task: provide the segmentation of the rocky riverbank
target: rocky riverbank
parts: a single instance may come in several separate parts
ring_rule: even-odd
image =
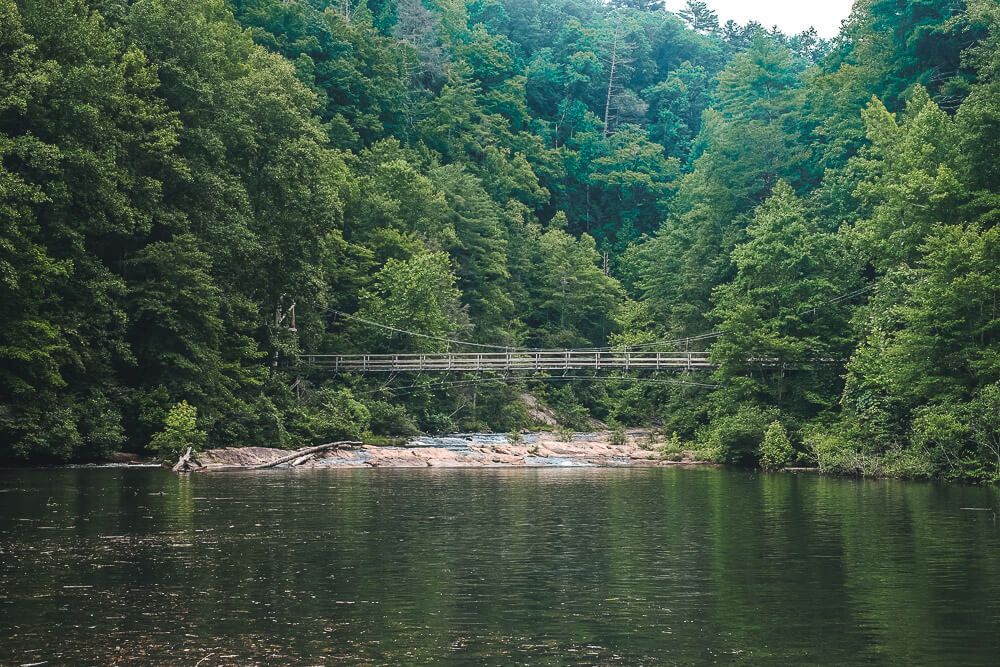
[[[438,467],[445,468],[478,467],[627,466],[699,465],[692,452],[685,452],[669,461],[656,449],[646,448],[646,431],[633,431],[628,433],[624,443],[612,441],[612,433],[604,432],[573,434],[571,438],[550,433],[525,434],[517,443],[503,435],[477,434],[417,438],[401,446],[367,445],[336,447],[301,460],[287,462],[274,467],[321,468],[395,468]],[[288,450],[254,447],[207,450],[196,455],[197,471],[214,471],[258,468],[290,456]]]

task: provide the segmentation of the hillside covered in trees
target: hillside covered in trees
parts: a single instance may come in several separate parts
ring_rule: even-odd
[[[183,444],[293,446],[357,435],[523,428],[531,422],[520,394],[533,392],[573,428],[592,418],[657,427],[720,461],[752,463],[774,441],[834,473],[997,480],[1000,470],[1000,8],[994,0],[860,0],[835,41],[719,21],[701,1],[674,15],[652,0],[233,0],[0,0],[0,458],[8,460],[92,460],[118,450],[171,452]],[[597,382],[505,381],[474,376],[334,377],[295,368],[297,353],[425,352],[464,348],[453,341],[526,348],[621,347],[710,350],[716,372]],[[747,367],[755,357],[777,360],[793,371]]]

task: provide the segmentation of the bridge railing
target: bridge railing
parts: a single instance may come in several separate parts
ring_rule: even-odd
[[[649,352],[556,350],[485,353],[392,354],[302,355],[299,360],[308,365],[337,372],[465,371],[565,370],[580,369],[642,369],[663,370],[668,369],[691,370],[712,368],[707,352],[683,352],[671,351]]]

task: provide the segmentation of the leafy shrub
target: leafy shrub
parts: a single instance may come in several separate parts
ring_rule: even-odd
[[[421,421],[421,425],[424,431],[435,434],[454,433],[457,429],[454,421],[450,415],[443,412],[426,412]]]
[[[301,444],[300,433],[294,431],[296,416],[301,424],[300,410],[293,395],[286,395],[281,389],[276,390],[273,383],[266,391],[243,402],[244,408],[227,415],[225,419],[216,419],[207,424],[203,417],[202,424],[207,433],[207,441],[206,446],[210,447],[216,444],[289,448]]]
[[[918,410],[914,419],[911,434],[911,442],[913,449],[921,453],[933,468],[936,475],[949,479],[993,482],[1000,478],[1000,385],[994,384],[982,388],[968,404],[944,404],[925,406]]]
[[[803,443],[822,473],[852,475],[877,478],[888,477],[924,479],[934,476],[934,468],[926,451],[905,448],[900,444],[884,449],[878,449],[858,435],[862,432],[848,424],[836,426],[813,424],[803,431]]]
[[[370,430],[371,414],[367,407],[355,398],[349,389],[335,389],[327,387],[319,390],[308,397],[301,411],[301,422],[299,429],[308,441],[318,441],[353,440],[360,439]]]
[[[964,415],[959,414],[948,406],[925,406],[916,412],[912,427],[911,436],[911,443],[915,450],[922,452],[929,464],[942,476],[953,478],[965,477],[962,464],[963,459],[962,450],[971,437],[971,430],[965,422]]]
[[[150,443],[150,447],[160,459],[167,460],[175,458],[183,453],[189,446],[196,452],[203,446],[206,440],[206,433],[199,429],[197,423],[197,409],[183,400],[171,408],[164,420],[164,429],[153,436]]]
[[[743,405],[734,413],[717,417],[706,427],[699,432],[699,450],[706,460],[724,463],[746,464],[755,461],[769,424],[777,417],[777,411],[773,409],[764,409],[750,405]]]
[[[900,448],[900,449],[891,450],[876,459],[874,468],[866,472],[867,476],[906,479],[931,479],[934,475],[934,468],[927,457],[921,452],[911,449]]]
[[[560,426],[555,430],[558,440],[565,442],[569,442],[573,440],[574,431],[570,428]]]
[[[590,412],[579,401],[573,392],[573,387],[567,386],[548,388],[545,400],[555,413],[556,418],[560,424],[571,429],[582,430],[590,428]]]
[[[509,444],[514,445],[520,445],[523,441],[523,435],[519,430],[515,430],[508,433],[506,437]]]
[[[623,446],[627,444],[628,438],[625,427],[619,423],[614,423],[609,426],[611,426],[609,436],[610,444],[617,446]]]
[[[525,429],[532,422],[528,409],[516,388],[487,382],[477,385],[473,391],[477,394],[476,410],[460,410],[458,414],[461,418],[460,429],[465,432],[494,432],[501,433]]]
[[[683,460],[685,448],[678,433],[674,432],[658,449],[658,453],[662,459],[675,462]]]
[[[795,452],[784,427],[780,421],[775,420],[768,427],[759,449],[759,459],[762,469],[771,471],[779,470],[787,466],[793,460]]]
[[[969,405],[969,426],[972,432],[972,438],[978,450],[974,455],[975,460],[979,461],[982,469],[977,478],[983,481],[995,482],[1000,480],[1000,383],[995,383],[982,388]]]
[[[420,432],[413,418],[402,405],[394,404],[378,400],[366,401],[370,416],[370,428],[372,432],[381,435],[413,436]]]
[[[658,436],[655,430],[650,429],[642,440],[638,442],[639,447],[645,450],[655,450],[658,443]]]

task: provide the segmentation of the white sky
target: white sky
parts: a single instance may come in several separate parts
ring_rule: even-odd
[[[776,25],[789,34],[797,33],[814,26],[822,37],[830,38],[838,34],[841,21],[849,16],[854,0],[706,0],[707,4],[718,13],[722,24],[731,19],[742,25],[753,19],[769,28]],[[686,5],[686,0],[666,0],[667,10],[678,11]]]

